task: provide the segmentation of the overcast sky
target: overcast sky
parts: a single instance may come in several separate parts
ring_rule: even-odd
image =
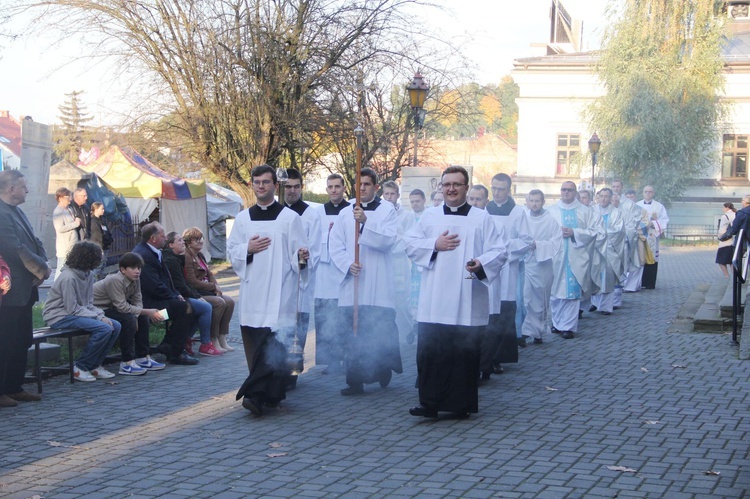
[[[110,77],[105,64],[79,61],[59,67],[70,60],[66,54],[86,52],[79,41],[71,39],[50,49],[50,41],[36,34],[8,44],[0,49],[0,109],[9,111],[14,116],[31,115],[37,122],[54,123],[58,121],[58,107],[64,102],[66,93],[84,90],[83,100],[94,120],[89,124],[93,126],[117,122],[117,116],[128,108],[128,102],[118,97],[122,92],[117,82]],[[525,0],[520,2],[505,0],[442,0],[453,11],[448,14],[431,14],[423,22],[454,36],[468,36],[471,40],[461,48],[477,67],[476,79],[481,83],[496,83],[511,70],[513,59],[530,55],[530,44],[547,42],[551,0]],[[584,20],[584,51],[597,48],[603,20],[604,0],[563,0],[563,4],[572,16]]]

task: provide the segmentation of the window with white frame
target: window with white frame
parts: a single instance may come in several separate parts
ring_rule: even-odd
[[[577,157],[581,152],[580,145],[580,134],[562,133],[557,135],[556,159],[556,175],[567,176],[576,174],[575,168]]]

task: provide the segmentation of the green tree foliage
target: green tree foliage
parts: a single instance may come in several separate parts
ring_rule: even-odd
[[[588,111],[591,124],[603,141],[600,159],[604,174],[620,178],[633,186],[654,185],[660,199],[668,203],[684,191],[687,179],[699,177],[715,166],[717,158],[717,136],[725,111],[719,99],[723,84],[721,51],[724,33],[720,15],[723,2],[712,0],[627,0],[617,10],[617,20],[608,27],[603,38],[603,47],[597,70],[606,92]]]
[[[91,137],[94,132],[85,125],[93,119],[87,112],[86,107],[83,103],[81,97],[84,91],[74,91],[65,95],[67,99],[63,104],[58,107],[60,114],[59,119],[61,124],[53,130],[54,153],[58,161],[64,159],[75,165],[78,161],[79,154],[87,139]]]

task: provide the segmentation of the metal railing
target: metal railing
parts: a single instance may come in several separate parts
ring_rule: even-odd
[[[106,251],[107,260],[106,265],[115,265],[124,254],[131,251],[140,242],[141,232],[141,228],[137,220],[134,220],[129,224],[121,222],[117,223],[108,222],[107,227],[113,238],[112,246]]]

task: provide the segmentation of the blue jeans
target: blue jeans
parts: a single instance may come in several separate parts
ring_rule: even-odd
[[[101,365],[109,352],[118,339],[121,328],[121,324],[117,320],[112,320],[112,326],[96,319],[86,317],[74,316],[67,316],[50,326],[54,328],[74,328],[89,331],[91,334],[87,344],[80,356],[76,359],[75,364],[81,369],[89,371]]]
[[[211,342],[212,305],[209,302],[197,299],[190,298],[188,300],[193,310],[193,321],[190,330],[190,337],[192,337],[196,329],[199,329],[200,333],[200,340],[203,345]]]

